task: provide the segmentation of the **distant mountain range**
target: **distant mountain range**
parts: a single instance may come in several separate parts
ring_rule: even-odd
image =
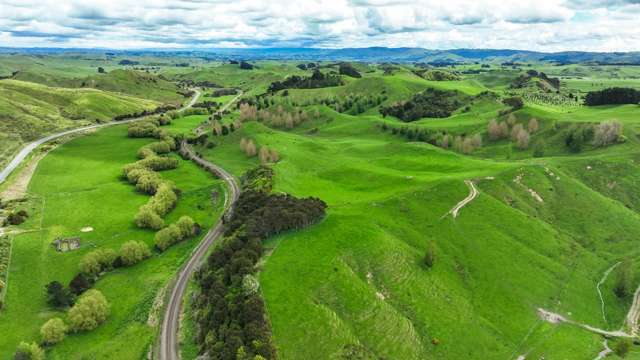
[[[220,48],[187,50],[179,49],[112,50],[106,49],[72,49],[50,48],[0,48],[0,54],[15,53],[48,54],[75,53],[104,53],[108,55],[119,56],[153,55],[158,56],[183,56],[198,57],[215,60],[225,59],[242,60],[310,60],[386,62],[414,62],[437,63],[443,64],[452,63],[487,62],[535,62],[542,61],[566,64],[577,63],[640,65],[640,52],[589,52],[571,51],[550,53],[533,51],[501,49],[467,49],[433,50],[418,48],[403,48],[369,47],[363,48],[323,49],[319,48]]]

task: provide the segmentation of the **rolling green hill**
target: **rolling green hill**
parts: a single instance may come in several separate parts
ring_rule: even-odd
[[[50,87],[38,84],[14,80],[0,80],[0,117],[4,120],[0,121],[0,166],[23,144],[58,130],[111,120],[116,115],[132,113],[145,109],[153,109],[160,104],[155,101],[92,89],[71,89]]]

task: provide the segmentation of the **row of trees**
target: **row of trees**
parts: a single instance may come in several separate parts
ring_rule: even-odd
[[[97,290],[89,290],[80,297],[77,302],[68,312],[67,317],[68,325],[60,318],[51,318],[40,328],[41,344],[45,346],[53,345],[63,341],[68,332],[76,332],[89,331],[94,329],[104,322],[108,318],[110,311],[110,306],[107,300],[101,292]],[[30,343],[25,342],[21,342],[14,353],[14,360],[45,360],[45,353],[41,346],[34,342]]]
[[[302,109],[286,110],[283,106],[279,105],[273,109],[265,109],[259,110],[255,105],[251,105],[247,103],[244,103],[239,106],[240,113],[239,118],[240,122],[253,121],[257,121],[262,122],[271,127],[292,129],[293,128],[308,120],[310,117],[308,113],[301,110]],[[316,111],[313,115],[317,118],[320,114]]]
[[[203,267],[196,274],[198,290],[192,303],[196,325],[196,341],[203,356],[214,359],[276,359],[276,351],[271,338],[271,328],[266,316],[265,306],[259,291],[259,283],[254,275],[256,265],[262,254],[262,240],[270,235],[286,229],[294,229],[317,221],[323,217],[326,205],[318,199],[297,199],[288,195],[273,195],[269,193],[272,186],[273,172],[266,167],[260,167],[247,172],[241,179],[243,191],[225,231],[226,236],[221,245],[214,250]]]
[[[253,157],[258,155],[260,160],[261,164],[272,163],[278,162],[280,158],[278,153],[275,149],[271,149],[264,145],[260,147],[259,151],[258,151],[255,143],[252,139],[248,139],[243,137],[240,141],[240,149],[244,152],[247,157]]]
[[[531,118],[528,122],[526,128],[521,123],[516,123],[517,119],[511,113],[505,121],[499,122],[493,119],[487,124],[487,131],[489,139],[493,141],[509,138],[516,143],[516,146],[521,149],[526,149],[529,145],[531,135],[539,130],[539,121],[535,118]]]
[[[183,240],[191,237],[199,233],[200,229],[192,218],[188,216],[182,216],[177,222],[166,227],[158,231],[155,236],[155,245],[160,251],[164,251],[171,246]]]

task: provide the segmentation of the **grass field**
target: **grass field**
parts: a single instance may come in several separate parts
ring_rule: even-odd
[[[451,358],[484,359],[527,357],[553,359],[593,358],[602,348],[602,337],[574,327],[544,323],[535,313],[538,306],[555,311],[580,322],[612,330],[619,327],[631,301],[613,296],[613,279],[608,279],[603,288],[608,324],[603,321],[595,285],[607,268],[625,257],[637,258],[636,240],[640,234],[640,217],[633,209],[639,184],[635,132],[637,106],[600,107],[561,111],[531,104],[516,114],[519,119],[539,118],[544,128],[536,137],[550,139],[547,158],[531,159],[531,153],[514,150],[510,160],[499,155],[504,143],[487,143],[476,159],[379,132],[374,125],[382,119],[373,113],[354,117],[323,109],[321,118],[289,131],[272,130],[259,123],[248,123],[230,136],[211,138],[218,145],[212,149],[199,149],[206,157],[238,175],[258,162],[246,157],[237,144],[242,136],[279,151],[282,160],[276,164],[276,191],[323,198],[329,205],[329,215],[323,222],[305,231],[285,234],[269,240],[270,254],[262,269],[260,279],[280,359],[337,359],[354,347],[366,354],[382,358],[424,359]],[[615,118],[625,123],[628,143],[604,149],[588,149],[577,155],[567,152],[560,138],[561,130],[575,122],[597,122]],[[314,97],[335,96],[355,91],[358,83],[369,89],[415,86],[408,93],[433,84],[406,76],[352,80],[344,87],[289,91],[289,97],[301,102]],[[479,102],[470,112],[443,119],[423,119],[415,125],[461,132],[485,132],[487,122],[498,115],[499,105]],[[475,179],[481,193],[455,220],[444,214],[468,194],[464,179]],[[421,263],[430,242],[436,243],[437,263],[429,270]],[[530,189],[543,199],[542,203],[531,196]],[[455,82],[439,88],[456,87]]]
[[[377,105],[358,116],[337,113],[316,100],[353,95],[386,94],[386,104],[405,100],[427,88],[458,91],[473,96],[488,90],[503,95],[520,71],[492,65],[486,73],[462,76],[460,81],[427,81],[410,72],[411,66],[398,66],[394,75],[385,75],[377,66],[357,64],[363,78],[346,78],[343,86],[314,89],[290,89],[287,96],[276,94],[278,101],[319,110],[319,116],[288,130],[270,128],[262,123],[248,122],[228,136],[208,137],[215,146],[200,146],[197,151],[237,176],[260,163],[257,157],[248,158],[239,147],[241,137],[278,151],[281,160],[275,164],[275,192],[319,197],[329,205],[327,218],[306,230],[282,234],[266,241],[267,255],[260,267],[260,287],[265,300],[279,359],[344,359],[354,352],[361,358],[412,359],[514,359],[526,353],[527,359],[591,359],[602,350],[602,337],[572,325],[547,323],[536,314],[540,306],[576,321],[609,330],[620,328],[632,299],[614,295],[615,272],[602,285],[605,321],[595,286],[609,267],[625,258],[633,262],[633,289],[640,283],[638,240],[640,232],[639,106],[566,107],[529,103],[513,114],[517,123],[526,124],[534,116],[541,125],[530,142],[545,141],[545,156],[534,158],[532,146],[520,151],[508,140],[488,141],[487,124],[492,118],[507,119],[501,100],[485,96],[447,118],[424,118],[409,124],[379,114]],[[115,247],[131,238],[151,242],[152,233],[134,228],[133,213],[148,199],[117,178],[122,165],[134,161],[137,149],[150,140],[127,139],[122,126],[74,140],[51,153],[41,163],[30,186],[31,199],[25,204],[33,215],[21,228],[30,231],[15,237],[6,308],[0,315],[0,346],[0,358],[8,357],[20,340],[36,340],[39,326],[55,313],[44,304],[44,284],[54,279],[68,281],[75,273],[79,258],[93,247]],[[92,333],[73,335],[48,352],[51,359],[138,359],[144,357],[156,334],[154,327],[147,324],[149,310],[158,291],[174,273],[198,240],[190,240],[137,266],[111,272],[96,284],[113,305],[111,319]],[[241,70],[234,64],[209,64],[183,68],[165,67],[159,71],[173,80],[211,81],[221,86],[242,88],[247,99],[264,92],[271,82],[293,74],[309,75],[290,62],[264,61],[255,70]],[[186,213],[207,226],[220,214],[220,204],[210,205],[210,189],[223,186],[190,163],[182,162],[177,170],[161,172],[185,192],[168,221]],[[636,69],[569,65],[538,67],[552,76],[562,76],[562,85],[580,93],[609,83],[637,87]],[[468,156],[379,130],[381,123],[443,131],[453,135],[482,134],[483,146]],[[571,152],[565,144],[565,133],[571,127],[614,119],[623,123],[626,142],[599,149],[587,143],[581,153]],[[77,252],[58,254],[48,245],[55,235],[74,236],[82,226],[93,226],[96,231],[83,235],[83,247]],[[190,338],[194,330],[188,311],[183,330],[182,359],[194,359],[198,350]],[[198,114],[174,121],[167,132],[187,134],[207,117]],[[473,180],[481,193],[454,218],[447,212],[470,193],[464,181]],[[423,261],[429,247],[435,248],[435,264],[429,269]],[[227,123],[239,116],[236,111],[222,120]],[[627,358],[640,359],[637,346]]]
[[[0,329],[4,335],[0,341],[0,358],[9,358],[21,340],[38,341],[39,327],[50,317],[64,315],[49,308],[45,301],[44,285],[54,279],[66,283],[78,272],[78,262],[85,253],[97,248],[118,249],[121,244],[129,240],[141,240],[153,245],[153,232],[139,229],[133,224],[133,218],[139,206],[147,202],[148,196],[136,193],[133,187],[119,178],[122,166],[135,160],[138,148],[152,140],[126,138],[126,127],[118,126],[99,131],[91,135],[76,139],[58,148],[41,161],[29,187],[30,199],[25,205],[31,215],[28,222],[19,227],[26,233],[14,237],[12,265],[10,269],[6,306],[0,315]],[[178,244],[169,250],[133,267],[119,269],[107,274],[97,282],[96,288],[103,292],[111,304],[111,315],[107,322],[94,331],[72,335],[49,351],[48,359],[138,359],[143,357],[154,342],[157,328],[147,320],[160,314],[150,314],[156,296],[198,242],[199,238]],[[221,210],[222,203],[211,204],[211,190],[222,191],[221,183],[189,162],[182,161],[177,169],[163,172],[162,176],[175,182],[182,192],[178,205],[167,217],[167,221],[172,222],[182,215],[188,214],[205,227],[209,227]],[[58,236],[68,237],[77,235],[82,237],[82,249],[67,253],[57,253],[50,243]],[[94,232],[80,233],[80,229],[86,226],[94,227]],[[180,120],[176,120],[171,127],[180,128]]]
[[[25,143],[59,130],[110,120],[116,115],[132,113],[147,109],[153,109],[160,104],[155,101],[91,89],[69,89],[50,87],[33,83],[13,80],[0,80],[0,115],[3,119],[0,123],[0,165],[4,165],[20,146]]]

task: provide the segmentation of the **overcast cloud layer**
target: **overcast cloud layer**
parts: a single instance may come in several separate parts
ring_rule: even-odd
[[[433,49],[472,48],[502,48],[547,51],[581,50],[586,51],[640,51],[640,0],[473,0],[469,1],[451,0],[442,1],[370,0],[158,0],[151,1],[103,0],[0,0],[0,46],[15,47],[94,47],[124,49],[141,48],[280,47],[317,47],[330,48],[380,46],[397,47],[419,47]]]

